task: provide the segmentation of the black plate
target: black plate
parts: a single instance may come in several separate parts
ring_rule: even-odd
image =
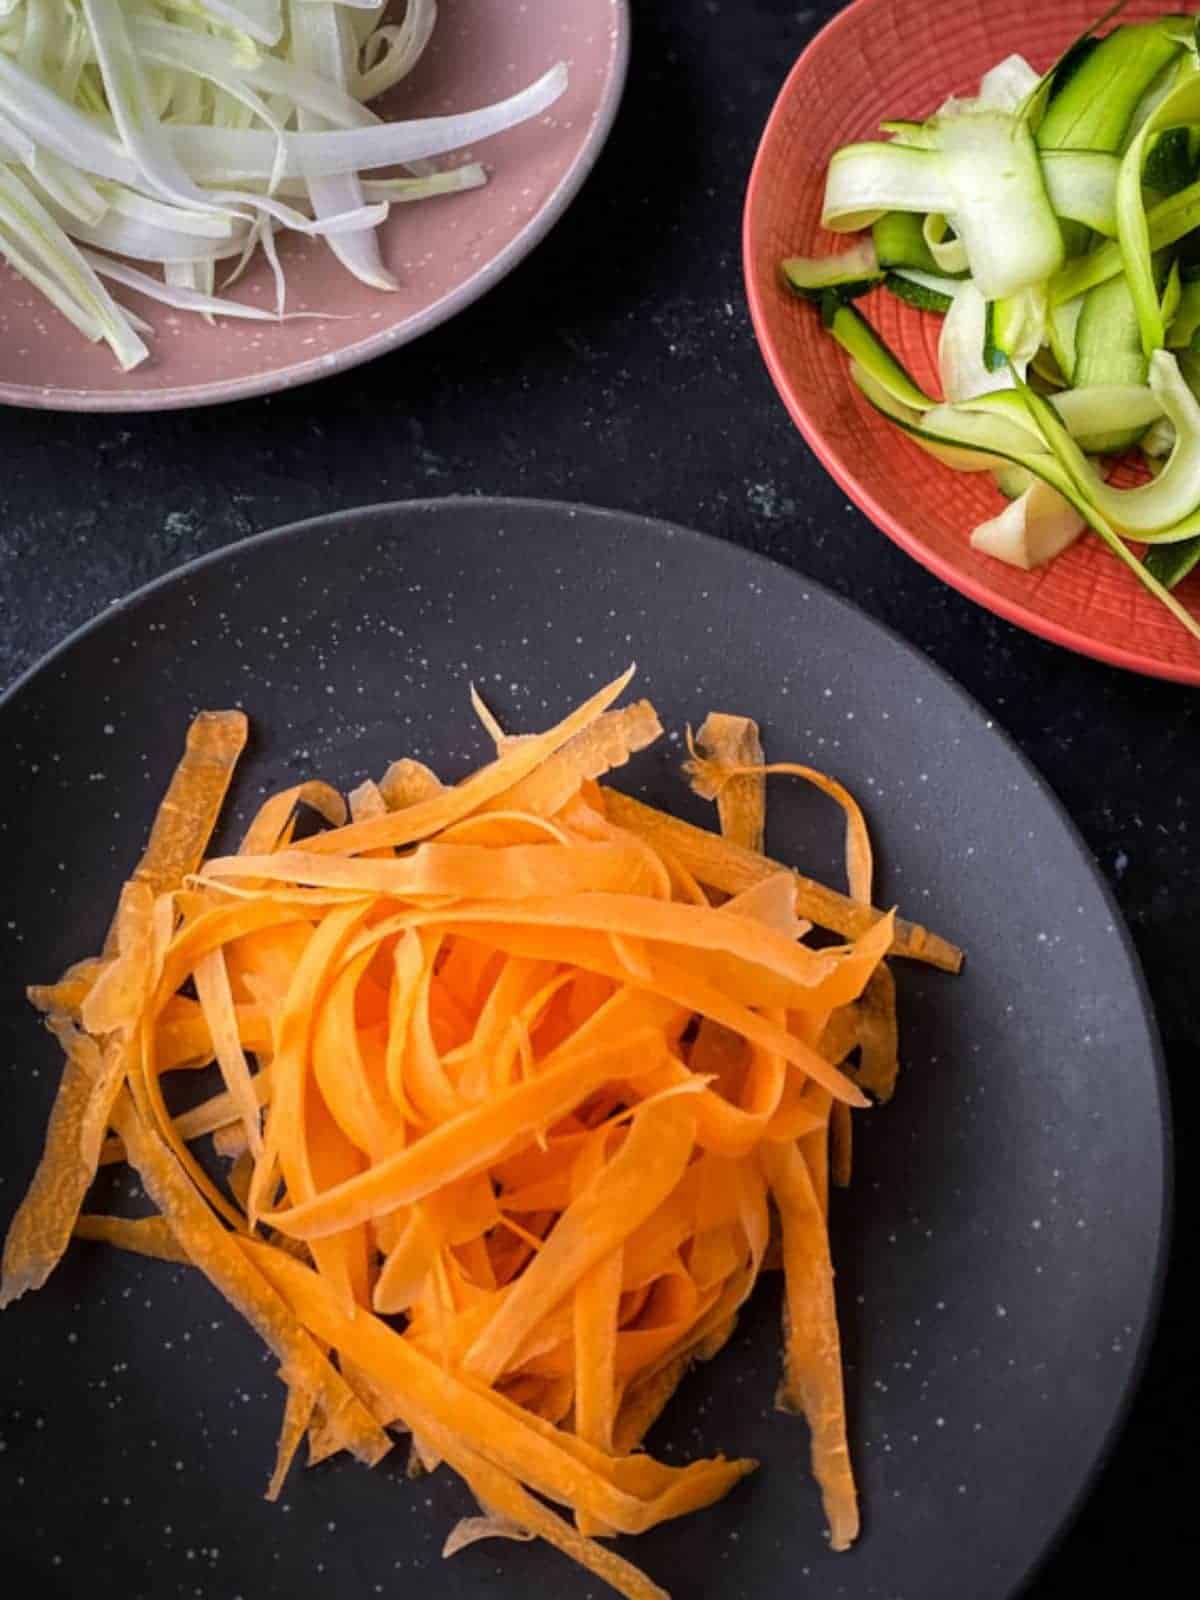
[[[855,1187],[835,1207],[835,1248],[866,1533],[850,1555],[827,1552],[801,1423],[775,1413],[777,1293],[764,1287],[722,1357],[690,1378],[651,1442],[669,1458],[717,1449],[760,1457],[763,1469],[714,1510],[625,1544],[678,1597],[785,1597],[802,1591],[867,1600],[999,1600],[1027,1576],[1086,1487],[1134,1382],[1153,1317],[1165,1234],[1167,1114],[1156,1036],[1135,959],[1113,904],[1069,821],[1019,754],[955,685],[890,633],[805,580],[730,547],[628,515],[517,501],[450,500],[344,514],[269,534],[186,568],[105,613],[19,683],[0,705],[8,777],[0,801],[4,1195],[10,1212],[33,1164],[56,1070],[54,1054],[20,992],[95,947],[196,708],[240,703],[251,713],[255,737],[233,798],[243,819],[263,788],[319,773],[346,787],[406,752],[456,776],[485,753],[466,700],[472,678],[513,726],[540,727],[632,659],[673,736],[627,775],[656,799],[699,816],[676,775],[680,729],[715,706],[758,716],[770,752],[825,765],[864,797],[881,844],[882,894],[970,951],[962,979],[910,967],[902,976],[906,1072],[895,1104],[861,1121]],[[543,1547],[482,1545],[442,1565],[439,1544],[468,1499],[448,1474],[407,1484],[401,1454],[371,1474],[348,1462],[293,1473],[279,1507],[261,1500],[282,1398],[269,1360],[212,1290],[185,1271],[76,1245],[50,1286],[0,1317],[4,1379],[3,1548],[21,1594],[350,1598],[399,1593],[415,1579],[439,1596],[589,1596],[598,1585]],[[834,872],[840,828],[819,799],[775,792],[773,850],[817,873]]]

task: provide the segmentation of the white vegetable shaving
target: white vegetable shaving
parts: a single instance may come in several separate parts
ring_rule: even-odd
[[[505,101],[449,116],[385,122],[366,104],[401,82],[421,60],[438,20],[435,0],[410,0],[385,21],[386,0],[40,0],[9,0],[0,7],[0,257],[37,288],[89,341],[105,340],[125,371],[148,359],[144,323],[113,297],[103,279],[185,312],[260,320],[284,314],[285,268],[276,251],[280,232],[320,236],[349,273],[382,292],[399,287],[382,254],[378,230],[394,204],[465,191],[487,181],[475,160],[443,172],[432,162],[544,113],[567,87],[563,63]],[[248,308],[215,291],[219,261],[226,289],[261,252],[276,276],[276,312]]]

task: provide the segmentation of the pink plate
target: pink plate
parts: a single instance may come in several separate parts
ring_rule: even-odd
[[[379,103],[384,115],[414,117],[469,110],[506,97],[533,81],[560,59],[569,65],[569,88],[548,114],[445,159],[446,166],[477,156],[490,172],[485,188],[394,207],[384,230],[384,257],[402,283],[399,292],[378,292],[350,277],[321,242],[288,237],[281,248],[288,276],[288,309],[325,309],[337,316],[278,324],[219,321],[215,326],[120,290],[118,296],[155,325],[151,359],[132,373],[121,374],[106,346],[91,346],[21,279],[0,263],[0,401],[51,410],[134,411],[189,407],[276,391],[350,368],[416,338],[481,296],[520,261],[550,229],[579,189],[603,146],[620,101],[628,56],[629,22],[626,0],[576,0],[550,7],[507,0],[446,0],[432,43],[416,71]],[[270,305],[274,290],[261,260],[235,293],[248,300]]]
[[[1044,70],[1100,10],[1098,0],[856,0],[817,36],[789,74],[767,123],[749,184],[744,217],[744,266],[750,310],[763,356],[789,412],[816,455],[857,505],[906,551],[947,582],[987,608],[1060,645],[1147,674],[1200,685],[1200,647],[1092,537],[1082,539],[1049,567],[1027,574],[973,552],[968,530],[1004,505],[989,476],[960,474],[940,465],[870,408],[849,379],[844,355],[822,329],[817,314],[781,288],[777,269],[783,257],[845,247],[846,241],[821,231],[819,222],[825,167],[839,145],[872,137],[884,116],[927,116],[948,94],[973,92],[983,71],[1013,51],[1023,53],[1038,70]],[[857,303],[922,384],[936,390],[936,350],[940,319],[909,308],[883,290]],[[1165,6],[1133,0],[1121,20],[1137,20],[1164,13]],[[1178,590],[1183,601],[1200,610],[1200,576],[1195,575]]]

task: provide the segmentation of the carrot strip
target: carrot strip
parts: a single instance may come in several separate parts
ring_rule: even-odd
[[[812,990],[830,979],[841,963],[841,953],[811,950],[754,917],[730,915],[723,910],[648,899],[641,895],[610,892],[561,894],[555,898],[527,895],[503,909],[503,921],[510,926],[540,926],[619,935],[652,943],[670,945],[676,958],[693,960],[702,952],[721,956],[723,960],[707,970],[727,972],[729,957],[748,968],[757,967],[802,990]],[[452,928],[465,927],[470,921],[500,921],[495,905],[473,902],[468,896],[439,914]],[[875,928],[861,937],[870,938]]]
[[[305,1080],[316,1006],[328,977],[328,970],[364,914],[356,905],[331,911],[314,933],[296,967],[276,1027],[275,1053],[273,1060],[273,1092],[261,1151],[257,1157],[249,1197],[251,1223],[265,1210],[280,1169],[300,1173],[303,1156],[305,1097]]]
[[[444,786],[431,769],[420,762],[406,757],[391,763],[379,781],[379,789],[389,810],[394,811],[434,798]]]
[[[239,1115],[238,1105],[227,1089],[174,1119],[175,1130],[181,1139],[190,1141],[233,1123]],[[270,1099],[272,1081],[271,1068],[267,1065],[251,1077],[250,1083],[257,1103],[264,1104]]]
[[[830,1110],[829,1136],[831,1181],[838,1187],[847,1188],[851,1182],[853,1141],[852,1116],[850,1108],[840,1103],[833,1103]]]
[[[155,1068],[160,1074],[184,1068],[203,1068],[215,1059],[212,1034],[199,1004],[178,995],[159,1012],[155,1032]],[[270,1050],[271,1037],[268,1020],[262,1008],[256,1005],[235,1003],[233,1017],[238,1040],[243,1050],[255,1052]]]
[[[527,1543],[536,1537],[532,1530],[523,1527],[505,1517],[485,1512],[482,1516],[460,1518],[451,1530],[443,1544],[442,1553],[443,1559],[449,1559],[471,1545],[486,1539],[495,1538]]]
[[[307,849],[292,849],[265,856],[237,856],[213,859],[204,868],[205,879],[251,879],[367,892],[405,898],[449,897],[527,900],[536,896],[564,896],[597,891],[644,893],[646,853],[636,845],[606,844],[516,844],[501,848],[459,844],[425,843],[403,858],[382,860],[318,855]]]
[[[554,816],[577,794],[584,783],[595,780],[627,762],[631,756],[659,739],[663,730],[654,709],[646,700],[618,710],[607,711],[530,774],[513,785],[508,791],[487,803],[489,807],[532,812],[547,816]],[[503,748],[512,748],[511,742],[505,739]]]
[[[115,1248],[168,1262],[191,1265],[191,1259],[164,1217],[156,1215],[133,1219],[92,1213],[80,1213],[73,1231],[75,1237],[105,1243]]]
[[[820,1486],[833,1549],[846,1550],[859,1532],[857,1496],[849,1460],[839,1338],[827,1231],[806,1164],[794,1146],[764,1145],[759,1155],[782,1221],[787,1313],[785,1375],[777,1402],[782,1408],[802,1411],[811,1431],[814,1476]]]
[[[702,883],[725,894],[737,894],[773,873],[792,870],[616,791],[605,790],[607,813],[614,822],[674,857]],[[846,938],[858,938],[881,920],[884,914],[792,871],[798,914]],[[955,973],[962,969],[963,957],[960,949],[920,926],[897,918],[890,954],[904,956]]]
[[[120,1096],[114,1109],[114,1124],[149,1195],[167,1221],[189,1258],[254,1328],[279,1358],[282,1372],[291,1387],[307,1387],[318,1396],[326,1416],[336,1424],[353,1453],[372,1466],[392,1444],[259,1270],[259,1258],[248,1259],[236,1236],[222,1229],[158,1135],[143,1123],[128,1095]],[[266,1245],[259,1247],[277,1256],[281,1253]]]
[[[64,1050],[64,1071],[49,1118],[44,1148],[37,1169],[6,1235],[0,1272],[0,1309],[46,1281],[67,1247],[84,1198],[97,1170],[103,1134],[126,1071],[125,1049],[116,1043],[102,1052],[97,1043],[67,1021],[51,1018],[49,1025]]]
[[[502,753],[510,738],[497,717],[487,704],[474,681],[469,684],[469,697],[472,708],[484,731],[492,741],[498,753]]]
[[[357,995],[374,953],[369,949],[345,967],[332,979],[318,1013],[311,1043],[313,1073],[328,1110],[347,1140],[365,1154],[372,1154],[397,1142],[403,1143],[401,1116],[382,1094],[377,1094],[368,1073],[356,1017]]]
[[[389,1024],[385,1055],[385,1077],[393,1103],[408,1123],[417,1124],[421,1119],[409,1100],[405,1085],[405,1073],[411,1025],[416,1006],[422,994],[426,955],[425,946],[416,930],[406,930],[397,940],[393,954],[394,968],[389,999]]]
[[[731,784],[748,781],[763,781],[770,775],[798,776],[834,799],[844,812],[846,820],[846,864],[850,898],[870,907],[873,870],[873,854],[865,818],[857,801],[849,791],[835,779],[817,769],[793,763],[756,763],[736,764],[724,762],[694,761],[689,764],[694,789],[708,797],[719,797]]]
[[[574,1300],[575,1433],[600,1450],[611,1451],[613,1447],[613,1426],[615,1418],[617,1318],[623,1273],[623,1250],[619,1247],[584,1273],[576,1286]]]
[[[832,1012],[819,1036],[817,1047],[822,1056],[832,1063],[841,1064],[860,1041],[860,1009],[862,1001],[860,996],[860,1001],[840,1008]],[[874,973],[864,990],[864,996],[869,990],[875,978]],[[860,1072],[859,1080],[862,1087]]]
[[[425,1123],[443,1123],[454,1118],[462,1108],[462,1101],[456,1087],[447,1074],[434,1028],[431,1004],[436,963],[444,940],[444,934],[431,930],[424,933],[421,939],[423,962],[410,1017],[407,1039],[407,1053],[403,1060],[402,1079],[404,1096],[415,1111],[415,1120]]]
[[[536,1323],[571,1290],[585,1272],[613,1251],[664,1201],[681,1177],[691,1153],[695,1129],[695,1115],[685,1101],[674,1099],[645,1107],[632,1121],[629,1136],[618,1152],[562,1214],[545,1247],[508,1292],[496,1313],[465,1355],[463,1368],[492,1383],[505,1370]]]
[[[82,1006],[100,974],[107,964],[103,958],[91,958],[72,964],[56,983],[49,985],[32,985],[26,988],[26,997],[35,1008],[48,1015],[60,1015],[74,1022],[79,1022]]]
[[[259,810],[242,840],[238,853],[245,855],[257,855],[274,851],[289,827],[298,806],[303,804],[316,811],[333,826],[340,826],[346,820],[346,806],[340,795],[321,781],[308,781],[277,793],[267,799]]]
[[[384,846],[401,846],[426,838],[481,807],[485,802],[508,790],[602,714],[620,696],[633,674],[632,667],[546,733],[532,737],[454,787],[383,817],[344,826],[309,841],[309,848],[324,853],[349,855]]]
[[[881,963],[867,984],[857,1006],[857,1031],[862,1053],[856,1081],[879,1102],[884,1103],[892,1097],[899,1072],[899,1046],[895,978],[886,963]]]
[[[854,796],[838,781],[816,769],[799,764],[775,762],[757,769],[763,777],[776,774],[796,776],[816,787],[835,801],[844,811],[846,822],[846,866],[850,898],[869,906],[872,900],[873,856],[869,833],[862,810]]]
[[[794,890],[790,873],[780,872],[767,877],[727,899],[720,909],[727,914],[740,916],[759,921],[791,940],[801,939],[811,926],[796,916]]]
[[[764,759],[758,726],[752,719],[715,712],[708,714],[695,739],[701,757],[691,768],[693,790],[708,799],[716,799],[721,834],[737,846],[762,854],[764,847],[766,808],[765,778],[758,770]]]
[[[199,867],[227,793],[237,760],[244,749],[248,734],[248,722],[242,711],[203,712],[196,716],[188,730],[184,755],[174,772],[153,823],[147,846],[132,876],[155,896],[174,889]]]
[[[610,1077],[614,1059],[637,1053],[639,1044],[645,1046],[645,1071],[655,1065],[653,1032],[600,1041],[590,1050],[563,1050],[564,1058],[558,1066],[547,1066],[539,1075],[437,1126],[414,1144],[377,1163],[360,1176],[328,1190],[315,1199],[263,1216],[282,1231],[300,1239],[317,1237],[411,1204],[449,1180],[478,1171],[513,1145],[566,1114]]]
[[[217,1155],[233,1160],[245,1154],[249,1158],[249,1146],[245,1128],[238,1122],[215,1130],[213,1134],[213,1149]]]
[[[152,1038],[153,1007],[153,1001],[143,1017],[137,1035],[130,1041],[126,1077],[138,1113],[148,1125],[156,1129],[197,1191],[234,1230],[245,1226],[244,1218],[222,1193],[192,1154],[176,1128],[168,1110],[156,1064]]]
[[[80,1009],[80,1020],[85,1031],[95,1036],[133,1028],[144,1004],[151,971],[154,942],[154,896],[148,884],[134,879],[123,885],[114,924],[115,957],[100,969]]]
[[[385,815],[389,809],[380,788],[373,780],[368,778],[351,791],[347,797],[351,821],[357,822]]]
[[[496,1074],[496,1058],[508,1041],[515,1023],[532,1003],[541,1001],[549,979],[551,996],[569,978],[569,974],[556,975],[553,964],[515,958],[505,962],[480,1010],[473,1029],[459,1081],[460,1092],[468,1100],[481,1100],[487,1093]]]
[[[242,1122],[248,1147],[253,1155],[260,1155],[262,1146],[258,1098],[242,1045],[228,971],[222,950],[218,947],[204,955],[196,965],[194,975],[197,995],[209,1030],[215,1056],[228,1092]]]
[[[705,1016],[769,1051],[774,1051],[849,1103],[864,1107],[869,1103],[852,1082],[823,1059],[801,1039],[764,1020],[757,1012],[728,998],[722,988],[661,957],[649,957],[651,977],[645,984],[646,991],[673,1003],[683,1011]],[[583,934],[550,934],[545,928],[491,924],[486,935],[502,950],[551,960],[556,952],[575,964],[624,984],[633,984],[631,972],[614,957],[605,939]],[[866,941],[873,940],[876,947],[891,935],[888,923],[859,943],[856,966],[847,961],[833,971],[820,992],[842,1004],[840,996],[852,997],[865,980],[876,952]],[[461,925],[471,929],[471,921]]]
[[[330,1115],[316,1083],[310,1080],[306,1086],[304,1142],[291,1175],[285,1164],[284,1173],[290,1191],[306,1196],[314,1194],[356,1175],[364,1167],[363,1157]],[[315,1264],[324,1277],[336,1288],[348,1308],[367,1301],[370,1293],[370,1254],[366,1227],[359,1225],[309,1245]]]
[[[833,1100],[827,1093],[818,1086],[806,1091],[806,1098],[810,1110],[817,1118],[817,1126],[797,1138],[799,1149],[808,1170],[811,1185],[822,1217],[827,1219],[829,1206],[829,1184],[831,1161],[830,1126]],[[786,1142],[774,1139],[775,1144]]]
[[[481,1500],[499,1509],[512,1524],[539,1537],[597,1576],[628,1600],[669,1600],[668,1594],[627,1561],[574,1529],[521,1487],[519,1482],[474,1452],[464,1448],[452,1433],[440,1430],[434,1435],[443,1447],[447,1461],[451,1463]]]
[[[289,1384],[275,1462],[265,1497],[271,1503],[277,1500],[296,1453],[308,1430],[316,1407],[317,1397],[314,1388],[298,1384]]]
[[[702,1460],[684,1468],[668,1468],[656,1462],[607,1458],[561,1430],[503,1402],[502,1396],[449,1373],[371,1313],[361,1308],[352,1319],[340,1310],[335,1296],[311,1270],[266,1246],[244,1239],[239,1246],[285,1297],[310,1332],[351,1356],[397,1404],[411,1430],[437,1446],[438,1435],[458,1438],[502,1470],[557,1501],[579,1507],[624,1532],[638,1532],[719,1499],[754,1464],[746,1461]]]

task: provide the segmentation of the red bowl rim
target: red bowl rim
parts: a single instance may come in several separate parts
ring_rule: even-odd
[[[797,81],[801,79],[817,46],[838,33],[856,26],[856,15],[877,0],[854,0],[817,33],[795,62],[778,93],[758,146],[747,187],[742,220],[743,276],[752,325],[760,351],[776,389],[793,420],[818,460],[856,505],[882,531],[915,560],[953,588],[981,606],[1032,633],[1072,651],[1133,672],[1190,685],[1200,685],[1200,666],[1165,661],[1106,641],[1049,620],[1025,604],[996,593],[987,584],[964,573],[934,551],[869,493],[828,443],[792,381],[770,334],[763,288],[756,278],[753,260],[753,220],[760,194],[766,187],[767,154]]]

